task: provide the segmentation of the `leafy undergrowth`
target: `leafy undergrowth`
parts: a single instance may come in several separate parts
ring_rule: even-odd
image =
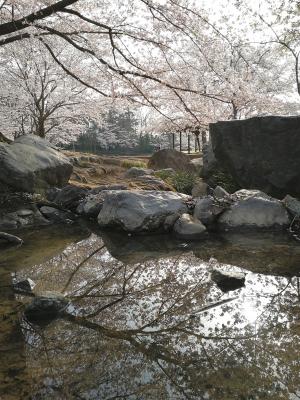
[[[197,175],[187,172],[181,172],[171,173],[167,171],[160,171],[155,173],[156,176],[160,178],[173,187],[178,192],[186,194],[191,195],[192,190],[195,183],[196,183]]]
[[[216,186],[220,186],[230,193],[234,193],[236,191],[240,189],[240,186],[236,183],[234,179],[227,171],[223,170],[220,168],[215,168],[210,174],[208,178],[206,180],[209,186],[216,187]]]

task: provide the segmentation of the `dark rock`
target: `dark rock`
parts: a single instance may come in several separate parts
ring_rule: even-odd
[[[40,321],[49,321],[58,317],[62,315],[69,303],[68,299],[59,293],[53,292],[44,292],[44,293],[34,298],[31,303],[27,305],[25,309],[24,314],[28,321],[37,323]]]
[[[103,206],[105,194],[106,192],[102,190],[99,193],[93,194],[92,193],[85,197],[79,204],[76,210],[78,214],[86,216],[90,218],[94,218],[93,217],[97,218]]]
[[[206,226],[210,226],[214,224],[219,216],[227,207],[227,205],[224,205],[218,202],[211,196],[207,196],[202,198],[196,199],[196,201],[194,211],[194,217],[198,219]]]
[[[47,206],[41,206],[40,211],[43,215],[45,217],[50,221],[53,222],[59,222],[57,223],[64,222],[69,223],[73,221],[76,217],[72,212],[68,211],[63,211],[53,207]]]
[[[296,197],[300,197],[300,136],[299,132],[300,122],[300,116],[290,117],[269,116],[267,117],[256,117],[245,120],[223,121],[212,124],[210,124],[210,133],[212,144],[214,154],[219,164],[225,167],[240,186],[249,189],[259,189],[275,197],[281,198],[288,194]]]
[[[32,135],[20,137],[10,144],[0,143],[0,182],[9,186],[18,191],[22,191],[32,193],[39,192],[43,192],[48,188],[52,186],[61,187],[65,185],[68,181],[73,169],[72,165],[66,157],[55,149],[54,146],[45,140]]]
[[[23,240],[20,238],[14,235],[9,234],[4,232],[0,232],[0,243],[2,239],[3,240],[6,242],[12,243],[14,244],[18,244],[18,245],[23,243]]]
[[[282,202],[286,208],[293,216],[294,217],[300,217],[300,201],[297,199],[289,195],[287,195],[282,201]]]
[[[34,281],[29,278],[26,278],[28,279],[13,282],[13,288],[15,292],[27,294],[33,294],[33,290],[36,285]]]
[[[206,177],[208,177],[218,166],[218,164],[213,151],[211,141],[208,141],[203,147],[203,166],[201,176]]]
[[[9,230],[18,228],[47,225],[49,222],[43,216],[40,212],[37,207],[31,205],[32,209],[27,209],[23,208],[15,211],[6,213],[0,217],[0,229],[5,230]]]
[[[54,202],[56,197],[61,190],[62,189],[54,187],[52,188],[47,189],[45,193],[46,197],[47,200],[51,202]]]
[[[244,286],[245,282],[245,276],[247,276],[243,273],[237,272],[229,272],[220,270],[221,269],[216,269],[216,268],[212,270],[211,274],[211,278],[223,292],[226,292],[238,289]]]
[[[191,162],[189,157],[185,154],[175,150],[171,149],[164,149],[154,153],[149,160],[148,167],[155,170],[159,170],[169,168],[175,169],[173,170],[178,171],[196,172],[196,168]]]
[[[55,197],[53,201],[61,207],[67,209],[74,211],[78,206],[79,202],[88,194],[88,189],[72,185],[68,185],[59,191]]]

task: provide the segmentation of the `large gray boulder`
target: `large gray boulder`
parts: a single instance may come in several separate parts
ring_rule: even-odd
[[[218,220],[218,224],[221,229],[264,229],[271,230],[285,228],[290,225],[290,218],[286,209],[279,200],[269,197],[264,193],[253,191],[253,195],[251,195],[251,191],[248,191],[248,197],[245,197],[235,202],[225,211],[221,215]]]
[[[176,171],[182,171],[194,173],[196,172],[196,167],[192,164],[189,156],[176,150],[170,149],[164,149],[154,153],[149,160],[148,164],[148,168],[155,170],[167,169],[171,168]]]
[[[259,189],[275,197],[282,198],[288,193],[293,196],[300,197],[300,116],[290,117],[268,116],[266,117],[256,117],[244,120],[224,121],[218,122],[210,125],[210,135],[212,144],[213,152],[219,164],[228,170],[240,187],[251,189]]]
[[[12,144],[0,143],[0,184],[3,183],[17,191],[21,191],[33,193],[38,192],[43,192],[48,188],[52,186],[61,187],[67,184],[73,169],[72,165],[66,157],[54,148],[55,147],[45,140],[32,135],[28,135],[17,139]]]
[[[182,214],[187,212],[187,207],[185,203],[189,196],[172,192],[138,190],[140,191],[130,191],[124,190],[122,191],[111,191],[106,194],[103,205],[98,217],[98,222],[100,226],[105,228],[116,227],[120,228],[128,232],[149,232],[162,231],[171,228],[170,222],[175,223],[176,218]],[[177,217],[172,219],[173,215]]]

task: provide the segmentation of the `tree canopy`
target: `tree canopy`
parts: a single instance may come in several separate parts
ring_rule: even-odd
[[[228,0],[227,16],[220,7],[216,7],[215,14],[207,6],[207,1],[195,4],[188,0],[119,0],[115,2],[106,0],[10,1],[3,0],[0,6],[0,73],[5,88],[0,98],[1,108],[0,112],[1,130],[4,134],[19,134],[31,131],[42,136],[56,135],[62,130],[66,138],[78,135],[88,121],[100,120],[102,115],[113,107],[123,110],[151,110],[151,131],[168,132],[196,126],[206,128],[208,123],[221,119],[241,118],[269,113],[293,113],[297,108],[292,93],[299,92],[297,36],[293,22],[298,18],[296,1],[291,9],[284,3],[276,1],[272,8],[268,0],[264,0],[262,10],[251,9],[246,2]],[[281,18],[273,17],[278,11]]]

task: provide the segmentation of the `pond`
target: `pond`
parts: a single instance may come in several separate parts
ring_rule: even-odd
[[[57,226],[19,233],[25,240],[23,247],[0,250],[1,308],[0,333],[0,399],[60,399],[106,400],[111,399],[179,400],[183,399],[204,400],[300,399],[300,250],[300,244],[284,235],[270,234],[217,237],[200,242],[186,243],[166,236],[138,237],[100,232],[94,227],[73,225],[68,227]],[[14,294],[11,285],[13,279],[19,280],[30,277],[36,284],[35,294],[51,291],[62,293],[72,300],[65,316],[41,325],[29,323],[23,315],[24,307],[32,298]],[[246,286],[224,294],[210,278],[210,271],[216,267],[229,271],[246,271]]]

